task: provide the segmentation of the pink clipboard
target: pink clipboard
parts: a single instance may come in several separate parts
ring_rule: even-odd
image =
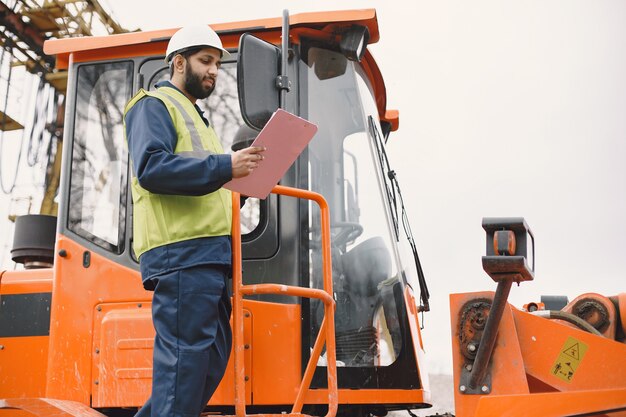
[[[243,195],[263,199],[267,197],[273,188],[309,143],[317,131],[318,126],[279,108],[272,116],[258,135],[251,146],[259,146],[267,148],[263,153],[264,159],[260,161],[258,167],[248,176],[231,180],[222,186],[232,191],[238,192]]]

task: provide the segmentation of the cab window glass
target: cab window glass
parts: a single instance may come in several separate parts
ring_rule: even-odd
[[[224,62],[220,68],[215,90],[207,99],[197,101],[198,106],[204,111],[204,115],[219,137],[225,153],[232,154],[232,145],[236,138],[254,139],[255,136],[245,124],[241,115],[238,99],[236,76],[236,62]],[[259,199],[249,197],[241,212],[241,235],[251,234],[261,223],[261,204]],[[169,68],[163,68],[152,77],[149,84],[150,90],[154,90],[157,83],[162,81],[169,80]]]
[[[301,65],[307,84],[307,118],[318,125],[318,133],[308,146],[309,158],[308,175],[310,189],[324,196],[330,209],[330,222],[333,289],[336,302],[335,327],[338,365],[346,367],[383,367],[392,365],[400,355],[406,332],[402,327],[402,290],[394,246],[394,239],[387,218],[385,202],[381,192],[381,173],[376,160],[366,115],[370,115],[372,106],[376,107],[374,99],[355,69],[355,65],[338,52],[310,46],[306,61]],[[312,203],[309,207],[309,229],[311,233],[310,256],[310,287],[321,288],[323,278],[319,209]],[[323,320],[323,305],[316,300],[311,300],[311,344],[315,339]],[[324,365],[323,357],[317,365]]]
[[[68,222],[68,228],[79,235],[109,250],[119,253],[123,250],[127,180],[127,151],[124,144],[123,127],[122,123],[124,107],[130,97],[132,81],[132,62],[119,62],[81,66],[78,70],[75,107],[74,137],[72,154]]]

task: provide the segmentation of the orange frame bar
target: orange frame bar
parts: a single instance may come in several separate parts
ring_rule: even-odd
[[[243,296],[254,294],[276,294],[320,299],[324,304],[324,318],[300,386],[291,414],[300,415],[305,395],[308,390],[325,341],[327,349],[327,366],[329,407],[326,417],[335,417],[338,407],[338,395],[334,315],[335,305],[333,297],[331,250],[330,241],[330,217],[328,204],[322,195],[311,191],[276,185],[271,193],[315,201],[320,208],[321,218],[321,226],[323,281],[324,290],[276,284],[242,285],[242,260],[240,218],[240,193],[232,192],[233,210],[232,220],[233,282],[233,338],[235,385],[235,408],[237,417],[246,417],[245,400],[244,339],[243,318]]]

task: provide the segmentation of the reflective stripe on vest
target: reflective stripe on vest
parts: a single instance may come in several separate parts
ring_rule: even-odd
[[[131,186],[133,201],[133,247],[137,258],[150,249],[172,243],[204,237],[231,235],[232,204],[230,191],[223,188],[212,193],[200,196],[163,195],[149,192],[141,186],[131,169]],[[169,87],[162,87],[155,91],[149,92],[142,89],[127,104],[124,115],[141,99],[148,96],[158,99],[164,103],[169,113],[177,133],[177,142],[173,153],[196,158],[205,158],[212,154],[223,154],[223,149],[212,127],[207,127],[192,103],[178,91]]]

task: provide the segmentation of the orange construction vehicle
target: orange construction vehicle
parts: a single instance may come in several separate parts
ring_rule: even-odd
[[[296,14],[280,18],[212,25],[232,55],[222,66],[217,91],[201,104],[227,149],[246,147],[278,107],[317,123],[319,131],[267,200],[250,199],[241,211],[233,203],[233,352],[224,378],[205,411],[236,416],[255,414],[385,416],[389,411],[425,408],[432,406],[419,315],[429,310],[428,293],[397,180],[385,152],[385,143],[398,126],[398,112],[387,109],[384,79],[366,45],[380,40],[375,10]],[[0,412],[44,416],[132,416],[150,395],[152,352],[151,293],[143,290],[132,246],[132,207],[129,190],[129,167],[122,126],[123,107],[138,88],[149,89],[169,74],[163,58],[172,30],[48,41],[44,51],[56,57],[56,67],[69,70],[58,218],[34,215],[18,218],[12,259],[25,265],[25,271],[3,271],[0,278]],[[523,219],[484,219],[488,244],[483,267],[498,284],[496,293],[457,294],[451,297],[456,409],[457,416],[507,416],[626,415],[626,294],[610,298],[590,293],[555,311],[549,302],[527,304],[525,311],[513,308],[505,302],[512,283],[533,279],[533,237]]]

